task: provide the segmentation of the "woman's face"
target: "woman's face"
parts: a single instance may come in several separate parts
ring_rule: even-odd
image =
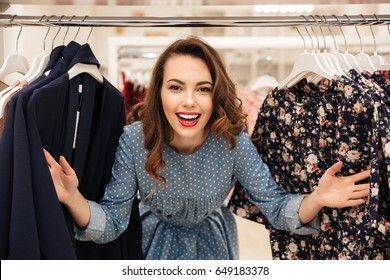
[[[182,153],[189,154],[193,153],[206,139],[209,131],[207,124],[213,112],[213,98],[212,93],[213,85],[210,72],[205,62],[201,59],[186,55],[173,55],[167,62],[164,69],[164,74],[161,95],[163,109],[166,117],[173,130],[174,134],[173,140],[169,144]]]

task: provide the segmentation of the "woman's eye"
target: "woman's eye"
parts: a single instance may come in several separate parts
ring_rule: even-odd
[[[170,88],[169,89],[173,91],[179,91],[181,89],[180,86],[172,85],[168,87]]]
[[[211,92],[211,89],[207,87],[202,87],[197,90],[203,93],[207,93]]]

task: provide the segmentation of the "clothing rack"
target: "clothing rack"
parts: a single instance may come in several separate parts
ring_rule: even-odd
[[[57,15],[48,16],[44,15],[40,16],[34,16],[3,14],[0,17],[0,27],[23,26],[78,26],[101,27],[281,27],[296,26],[319,25],[341,25],[345,26],[352,25],[361,25],[390,24],[390,15],[325,15],[321,16],[317,15],[303,16],[261,16],[239,17],[123,17],[89,16],[55,16]]]

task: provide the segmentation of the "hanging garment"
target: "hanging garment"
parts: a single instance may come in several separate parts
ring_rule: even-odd
[[[12,197],[12,205],[8,200],[5,207],[7,211],[2,216],[2,227],[9,237],[10,242],[6,239],[2,241],[2,258],[45,259],[141,259],[141,231],[137,205],[128,231],[112,243],[104,245],[76,242],[73,236],[73,223],[67,211],[60,206],[43,153],[43,147],[58,157],[61,153],[73,164],[80,180],[80,191],[87,197],[97,200],[105,185],[104,180],[108,181],[117,141],[124,125],[123,97],[119,91],[106,81],[102,85],[87,74],[81,74],[70,80],[66,71],[77,63],[98,63],[88,45],[80,47],[72,43],[65,48],[61,57],[47,77],[33,82],[29,92],[18,96],[15,109],[11,106],[8,117],[12,119],[6,123],[12,134],[4,132],[8,135],[0,145],[5,149],[13,146],[13,139],[26,139],[21,146],[15,143],[14,154],[7,157],[1,157],[1,163],[16,163],[22,167],[12,171],[15,176],[7,181],[9,187],[3,201]],[[26,213],[23,217],[28,223],[15,219],[16,205]],[[78,109],[80,114],[77,138],[73,137],[75,133],[76,113]],[[84,90],[79,102],[79,83],[83,84]],[[7,215],[12,215],[11,223],[7,225]]]
[[[366,72],[360,74],[355,71],[351,70],[349,76],[355,80],[360,85],[364,85],[365,91],[363,98],[363,108],[367,114],[367,109],[373,110],[368,117],[369,118],[368,127],[370,132],[371,146],[371,177],[370,181],[377,181],[376,185],[371,186],[369,215],[364,218],[367,218],[367,222],[372,228],[376,228],[383,233],[384,237],[388,239],[386,246],[390,247],[387,243],[390,241],[390,194],[389,196],[390,181],[389,154],[385,148],[390,146],[390,128],[389,124],[390,108],[390,98],[387,90],[389,87],[383,76],[378,73],[371,74]],[[354,107],[355,111],[360,109],[359,103],[355,103]]]
[[[245,200],[245,193],[241,187],[237,186],[229,207],[239,215],[266,224],[270,231],[271,247],[274,259],[369,259],[384,258],[385,249],[388,245],[388,231],[378,226],[378,221],[382,220],[377,207],[379,198],[377,192],[382,180],[377,176],[379,165],[370,155],[372,130],[370,124],[372,117],[372,106],[363,100],[367,91],[363,86],[346,79],[340,78],[330,81],[323,79],[317,87],[303,80],[290,89],[279,91],[275,89],[272,95],[267,97],[261,108],[253,137],[261,137],[255,144],[277,182],[288,191],[294,193],[312,193],[322,173],[338,159],[343,160],[344,164],[341,174],[346,175],[364,170],[371,162],[371,193],[368,205],[343,209],[323,208],[320,213],[321,221],[321,232],[305,237],[276,230],[269,225],[262,214]]]
[[[39,88],[65,72],[74,54],[80,46],[73,42],[65,48],[61,47],[53,50],[48,68],[53,67],[48,76],[44,75],[16,94],[11,100],[4,131],[0,144],[0,166],[2,171],[0,175],[1,187],[0,203],[1,211],[0,221],[1,227],[1,259],[75,259],[76,255],[64,219],[63,212],[57,198],[42,150],[42,144],[38,150],[30,150],[31,139],[28,138],[28,133],[26,109],[29,98],[35,89]],[[43,165],[34,165],[35,156],[39,156]],[[43,185],[34,185],[34,177],[44,181]]]
[[[384,79],[390,80],[390,71],[388,70],[382,70],[378,71],[378,72],[386,78]]]
[[[379,86],[380,87],[390,96],[390,79],[387,78],[378,71],[377,71],[373,73],[371,77]]]
[[[74,169],[79,179],[79,190],[86,199],[98,201],[102,198],[105,187],[111,176],[111,167],[113,163],[119,137],[125,124],[124,104],[122,94],[106,80],[102,84],[86,73],[81,74],[69,80],[69,75],[66,73],[51,83],[35,91],[29,103],[29,113],[37,120],[37,128],[41,137],[43,145],[56,159],[63,154]],[[141,227],[140,220],[137,214],[138,208],[133,214],[129,228],[119,239],[104,245],[87,242],[76,241],[76,250],[79,259],[142,259],[141,248]],[[70,64],[69,69],[77,63],[94,64],[98,66],[99,64],[88,45],[82,45]],[[40,104],[51,104],[51,106],[44,106]],[[73,224],[70,224],[70,230],[73,230]],[[79,119],[75,117],[79,111]]]
[[[126,116],[130,109],[130,108],[136,104],[143,102],[143,100],[147,91],[146,86],[131,80],[129,77],[127,77],[125,72],[122,72],[122,79],[123,87],[122,91],[125,100],[126,114]]]

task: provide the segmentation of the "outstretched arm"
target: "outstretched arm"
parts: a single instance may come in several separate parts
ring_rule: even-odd
[[[81,228],[86,228],[89,223],[90,217],[90,211],[88,203],[79,191],[78,188],[78,181],[77,176],[73,169],[68,163],[63,156],[61,156],[58,163],[56,161],[45,149],[44,152],[49,168],[57,194],[59,201],[65,205],[72,216],[76,224]]]
[[[370,174],[369,170],[364,171],[353,175],[344,177],[340,176],[336,176],[336,174],[342,167],[342,162],[338,162],[330,167],[323,175],[320,180],[317,188],[310,194],[304,198],[299,209],[299,217],[302,224],[307,224],[316,216],[323,207],[328,207],[339,208],[356,206],[365,203],[367,197],[370,191],[370,183],[356,184],[356,183],[364,179],[369,178]]]

